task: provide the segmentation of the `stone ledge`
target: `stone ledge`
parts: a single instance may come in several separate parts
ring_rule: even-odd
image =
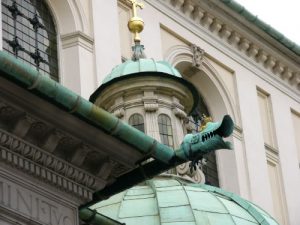
[[[65,191],[71,192],[84,199],[90,199],[93,191],[98,185],[97,178],[65,162],[22,140],[0,129],[0,160],[27,173],[54,185]]]
[[[181,12],[184,17],[198,26],[201,26],[213,33],[221,39],[226,42],[239,51],[263,66],[263,67],[271,72],[276,76],[280,77],[282,81],[290,85],[290,88],[293,90],[300,91],[300,82],[298,74],[299,72],[296,68],[292,68],[271,53],[266,50],[262,45],[253,41],[239,33],[234,27],[229,24],[227,24],[219,18],[212,14],[212,12],[209,12],[202,7],[199,2],[188,0],[158,0],[169,7],[173,8],[177,12]]]

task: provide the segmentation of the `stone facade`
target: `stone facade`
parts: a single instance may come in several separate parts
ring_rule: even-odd
[[[235,122],[234,134],[231,138],[235,151],[221,151],[217,153],[220,187],[233,192],[259,205],[270,213],[283,225],[300,225],[299,209],[300,205],[300,172],[299,168],[300,156],[300,148],[298,138],[300,134],[300,86],[299,55],[279,43],[269,35],[256,27],[217,0],[204,1],[182,0],[144,0],[146,7],[140,14],[146,25],[141,37],[146,49],[146,57],[158,60],[164,59],[177,68],[187,80],[193,83],[203,98],[213,119],[220,120],[225,113],[231,115]],[[53,129],[52,124],[61,128],[60,122],[55,122],[55,111],[44,118],[38,118],[37,101],[29,101],[25,104],[16,100],[2,103],[2,98],[11,99],[2,81],[0,113],[1,122],[0,143],[1,150],[0,171],[0,223],[5,225],[20,224],[78,225],[77,207],[90,198],[93,191],[133,167],[128,160],[132,156],[124,155],[116,161],[108,159],[95,142],[80,132],[67,130]],[[128,33],[119,29],[119,16],[121,11],[126,18],[126,1],[108,0],[47,0],[55,21],[58,33],[59,52],[60,83],[86,98],[96,89],[113,67],[121,63],[131,45]],[[83,171],[78,165],[86,165],[81,160],[82,155],[75,154],[71,159],[62,159],[56,150],[58,145],[72,146],[73,151],[89,153],[96,151],[105,162],[97,171],[87,168]],[[176,144],[180,143],[181,134],[176,133],[183,113],[179,105],[172,110],[159,109],[150,97],[148,101],[140,102],[136,110],[141,113],[147,113],[146,117],[149,122],[158,110],[167,110],[166,113],[172,115],[174,131],[178,138]],[[117,117],[128,118],[133,112],[128,105],[119,104],[108,107]],[[17,105],[33,109],[25,112],[13,108]],[[148,127],[150,136],[159,138],[154,128]],[[107,134],[101,134],[103,143]],[[8,126],[3,121],[12,121]],[[90,154],[90,159],[94,158],[94,154]],[[111,171],[120,171],[112,175]]]

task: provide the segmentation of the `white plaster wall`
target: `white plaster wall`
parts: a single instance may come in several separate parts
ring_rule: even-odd
[[[159,14],[159,23],[178,34],[183,38],[189,42],[197,45],[204,49],[210,56],[228,66],[233,70],[236,77],[237,95],[237,106],[242,120],[238,125],[242,128],[243,140],[234,140],[235,152],[235,156],[232,155],[228,157],[235,157],[237,162],[236,168],[228,167],[223,167],[224,173],[231,177],[231,171],[238,170],[237,176],[238,182],[229,184],[224,181],[224,186],[236,191],[244,197],[248,198],[267,210],[273,214],[273,209],[269,184],[267,167],[263,136],[262,134],[257,99],[256,86],[259,86],[271,94],[273,105],[274,118],[277,137],[283,137],[285,132],[289,133],[289,138],[278,141],[278,146],[280,153],[280,163],[282,168],[283,182],[285,192],[288,211],[288,216],[290,224],[299,224],[299,217],[295,212],[299,208],[298,193],[295,199],[295,188],[300,188],[298,179],[299,175],[299,167],[297,169],[295,141],[292,140],[293,136],[291,122],[280,118],[290,118],[290,107],[299,108],[299,98],[295,100],[295,95],[283,85],[281,86],[276,79],[269,78],[275,76],[266,71],[254,61],[230,48],[226,43],[218,41],[216,37],[211,37],[211,34],[200,29],[196,31],[193,25],[181,26],[182,21],[180,17],[175,21],[167,16],[173,14],[163,7],[156,7],[164,13]],[[226,155],[231,153],[218,153],[220,161],[226,160]],[[273,87],[273,91],[270,93],[267,86]],[[287,161],[292,158],[290,166]],[[240,187],[229,187],[238,185]],[[157,6],[153,1],[152,5]],[[281,94],[281,98],[276,97]]]
[[[279,90],[268,84],[258,79],[257,84],[263,86],[269,92],[272,99],[274,122],[277,143],[279,152],[279,159],[282,172],[283,191],[284,193],[285,201],[288,213],[289,224],[300,224],[299,210],[300,208],[300,199],[299,186],[300,188],[299,163],[297,157],[297,148],[296,148],[294,132],[291,116],[291,107],[296,103],[284,94]],[[298,106],[299,109],[299,103]]]
[[[95,65],[97,77],[97,85],[100,85],[107,74],[111,72],[112,68],[121,63],[121,56],[120,39],[118,23],[118,13],[117,0],[92,0],[92,10],[94,30],[94,38],[95,42],[94,46],[95,52]]]
[[[146,24],[145,29],[141,36],[146,49],[146,56],[160,61],[163,57],[160,26],[164,26],[180,35],[186,41],[197,45],[204,49],[209,56],[229,67],[234,73],[236,93],[235,116],[236,125],[242,129],[232,140],[235,148],[234,152],[221,152],[217,154],[220,172],[221,187],[235,192],[259,205],[271,213],[273,212],[271,196],[271,187],[267,178],[268,174],[266,162],[266,157],[257,101],[256,87],[258,86],[269,93],[272,99],[274,122],[276,132],[286,205],[289,225],[300,225],[299,211],[300,207],[300,172],[296,149],[295,138],[290,112],[291,107],[300,113],[300,97],[279,82],[277,78],[254,61],[231,47],[228,43],[224,42],[204,28],[195,26],[180,15],[159,4],[155,1],[145,0],[147,6],[140,14]],[[60,46],[61,70],[62,84],[87,98],[114,66],[121,63],[121,57],[120,38],[118,26],[118,17],[117,0],[78,0],[74,1],[48,0],[57,20],[59,34],[68,34],[79,30],[93,39],[93,52],[77,46],[68,48],[64,50]],[[220,103],[212,97],[210,102],[215,118],[220,119],[223,114],[230,111],[230,105],[224,102],[222,111],[218,110]],[[212,90],[203,90],[204,94]],[[231,164],[232,160],[236,164]]]

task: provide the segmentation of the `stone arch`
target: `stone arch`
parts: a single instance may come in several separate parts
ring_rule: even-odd
[[[216,70],[206,58],[204,54],[200,68],[193,66],[193,53],[191,47],[186,45],[178,45],[170,48],[165,55],[165,60],[178,69],[182,74],[184,78],[194,84],[203,98],[210,114],[214,120],[220,121],[225,114],[232,116],[233,120],[239,123],[239,115],[228,89]],[[221,187],[236,193],[240,192],[237,168],[237,159],[233,151],[217,151],[216,156],[219,180]],[[231,140],[234,144],[234,137],[230,137]]]
[[[234,102],[225,84],[221,79],[218,73],[210,63],[204,56],[201,69],[192,66],[193,62],[193,54],[191,49],[189,46],[179,45],[171,48],[167,52],[165,60],[167,61],[179,70],[185,78],[191,82],[195,85],[207,104],[209,110],[214,119],[218,120],[222,119],[222,118],[225,113],[231,115],[234,121],[239,121],[237,112],[233,103]]]
[[[53,15],[55,18],[58,33],[61,34],[69,33],[77,31],[86,32],[84,33],[89,33],[89,31],[87,30],[89,26],[86,17],[78,0],[70,1],[72,0],[67,0],[63,1],[59,0],[47,0],[47,3],[51,10]]]

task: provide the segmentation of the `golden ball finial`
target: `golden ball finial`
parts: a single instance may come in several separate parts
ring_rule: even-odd
[[[139,33],[141,33],[143,31],[144,27],[144,22],[140,17],[134,16],[136,17],[132,17],[129,21],[128,24],[128,28],[134,35],[134,41],[140,41],[140,38]]]
[[[137,16],[137,8],[143,9],[144,7],[143,3],[138,2],[138,0],[127,0],[132,6],[133,13],[133,17],[129,20],[128,25],[129,30],[134,34],[134,41],[136,42],[140,42],[141,38],[140,40],[139,32],[140,33],[143,31],[144,27],[144,22],[141,18]]]

